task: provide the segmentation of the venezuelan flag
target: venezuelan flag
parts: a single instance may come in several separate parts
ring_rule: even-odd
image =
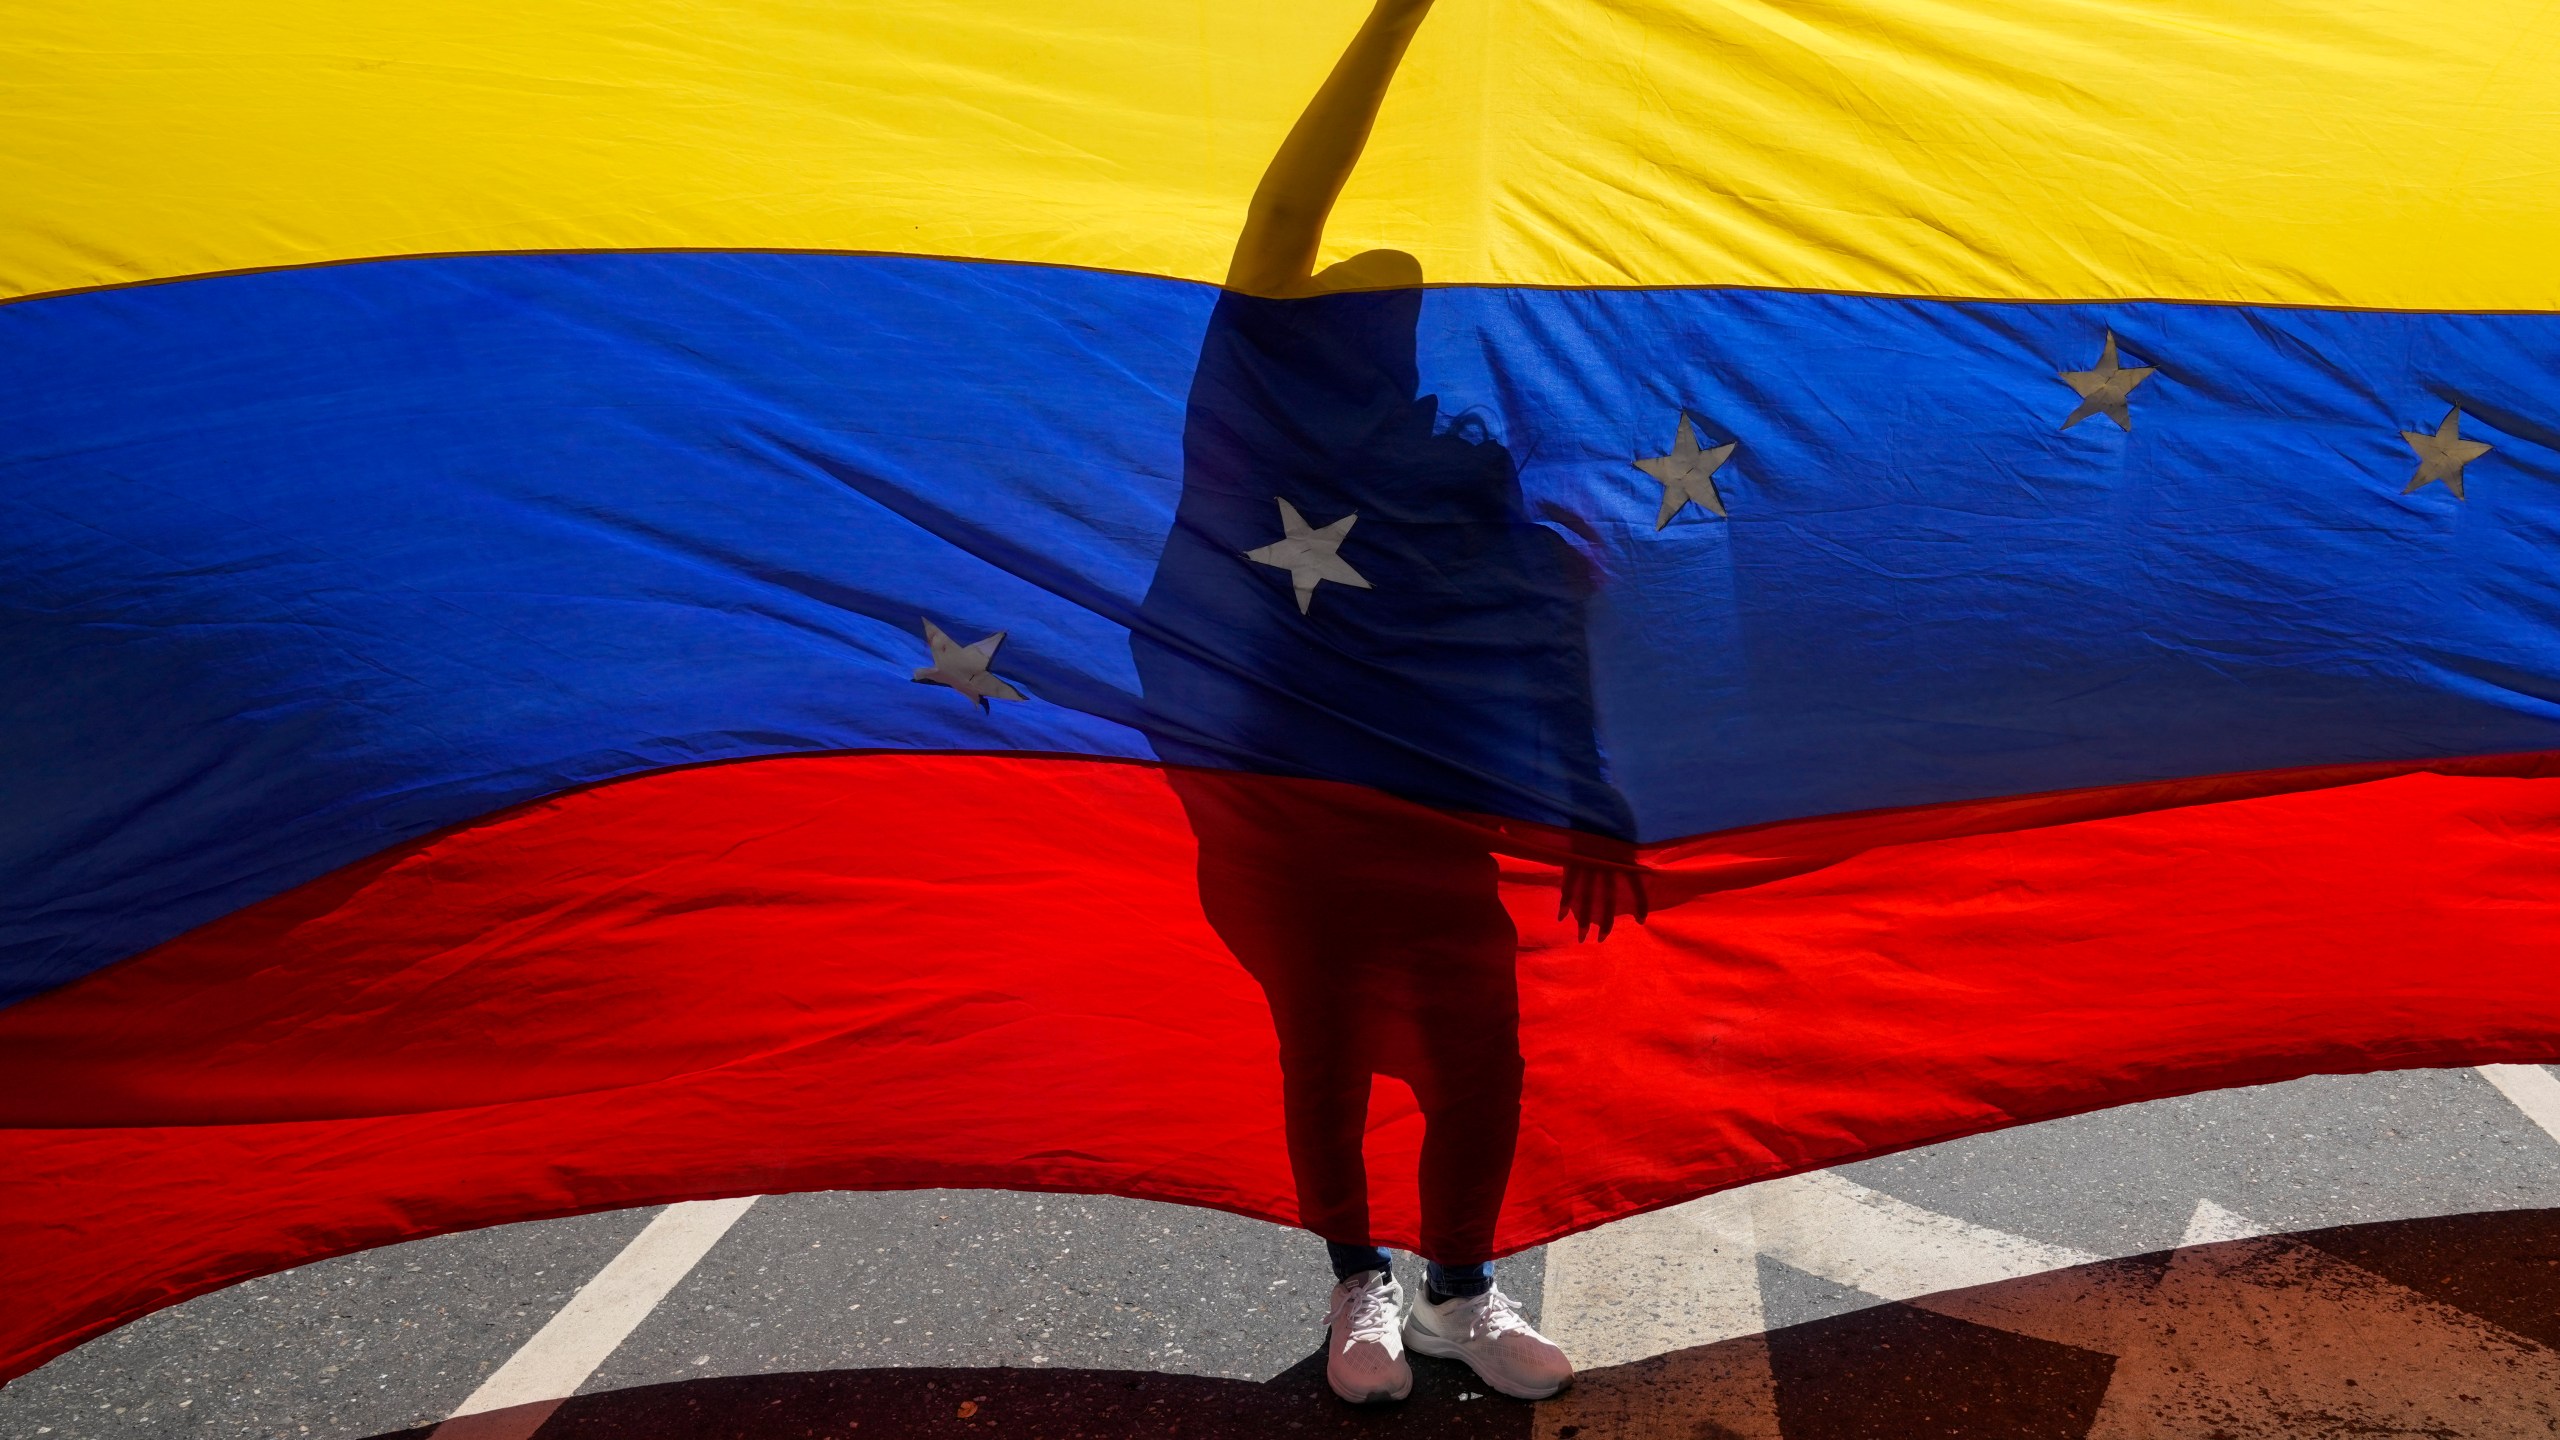
[[[811,1187],[988,1186],[1138,1194],[1476,1259],[1725,1186],[2038,1117],[2311,1071],[2553,1058],[2560,1025],[2560,14],[2538,0],[1615,0],[1176,5],[1159,0],[422,0],[400,5],[9,6],[0,191],[0,1143],[0,1375],[183,1296],[323,1255],[459,1227],[673,1199]]]

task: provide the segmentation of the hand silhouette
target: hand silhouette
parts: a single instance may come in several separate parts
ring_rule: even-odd
[[[1649,917],[1644,868],[1634,858],[1630,847],[1578,835],[1575,849],[1593,853],[1604,847],[1624,851],[1624,855],[1587,853],[1564,862],[1558,920],[1570,914],[1576,923],[1577,941],[1588,938],[1596,927],[1599,941],[1606,941],[1619,915],[1629,915],[1640,925]]]

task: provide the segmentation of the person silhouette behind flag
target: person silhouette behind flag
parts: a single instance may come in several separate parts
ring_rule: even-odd
[[[1132,640],[1149,734],[1198,839],[1201,903],[1216,932],[1267,993],[1280,1043],[1287,1141],[1302,1223],[1328,1241],[1337,1281],[1328,1310],[1328,1382],[1348,1401],[1402,1399],[1412,1384],[1403,1348],[1466,1360],[1492,1387],[1525,1399],[1555,1393],[1571,1366],[1493,1284],[1492,1242],[1517,1139],[1522,1082],[1515,930],[1497,892],[1498,816],[1565,832],[1563,894],[1579,930],[1606,934],[1621,911],[1643,918],[1628,806],[1600,777],[1583,615],[1590,580],[1576,551],[1528,516],[1513,458],[1478,415],[1445,416],[1418,388],[1422,268],[1411,254],[1373,249],[1316,272],[1321,232],[1430,0],[1379,0],[1262,177],[1205,336],[1187,404],[1182,499]],[[1402,1293],[1371,1233],[1363,1142],[1373,1076],[1406,1080],[1426,1120],[1419,1179],[1427,1292],[1398,1327]]]

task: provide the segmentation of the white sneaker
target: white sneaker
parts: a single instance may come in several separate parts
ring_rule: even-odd
[[[1529,1325],[1512,1300],[1495,1288],[1479,1296],[1454,1298],[1436,1306],[1425,1297],[1414,1305],[1404,1324],[1405,1344],[1420,1354],[1463,1361],[1490,1387],[1511,1397],[1534,1401],[1552,1396],[1572,1379],[1572,1365],[1561,1349]]]
[[[1338,1283],[1331,1292],[1328,1313],[1327,1380],[1334,1393],[1349,1403],[1361,1404],[1404,1399],[1410,1393],[1413,1378],[1398,1327],[1398,1314],[1403,1298],[1401,1287],[1387,1272],[1366,1270]]]

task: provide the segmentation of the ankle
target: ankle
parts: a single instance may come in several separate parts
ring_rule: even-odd
[[[1434,1261],[1427,1264],[1424,1275],[1426,1298],[1435,1305],[1442,1305],[1454,1300],[1466,1300],[1485,1294],[1494,1286],[1493,1266],[1486,1262],[1453,1265]]]

